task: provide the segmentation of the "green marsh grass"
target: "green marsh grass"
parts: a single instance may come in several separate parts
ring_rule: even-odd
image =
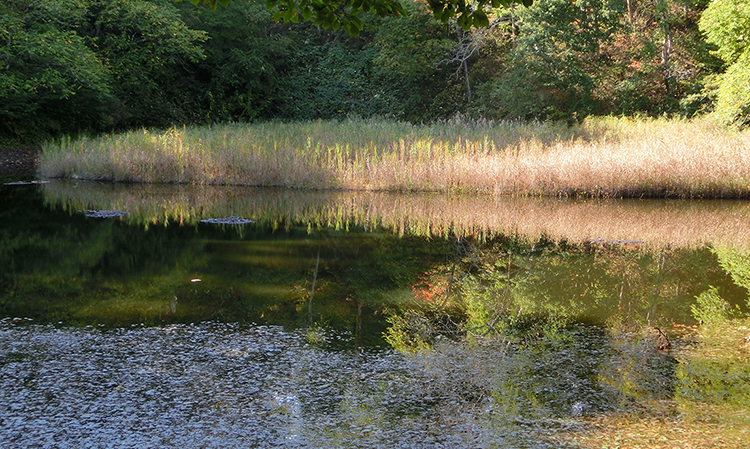
[[[65,178],[148,183],[182,183],[276,187],[323,190],[418,191],[524,196],[645,197],[693,198],[750,198],[750,133],[730,130],[707,120],[688,121],[659,119],[595,118],[571,128],[560,124],[452,120],[427,126],[383,120],[316,121],[300,123],[266,123],[174,128],[164,131],[139,130],[121,134],[62,141],[44,146],[38,174],[45,178]]]

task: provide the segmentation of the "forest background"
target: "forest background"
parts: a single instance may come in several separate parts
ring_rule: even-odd
[[[309,23],[280,23],[262,0],[236,1],[217,10],[164,0],[10,0],[0,3],[0,133],[4,139],[27,142],[63,135],[93,134],[144,127],[166,127],[185,124],[376,117],[421,123],[458,116],[498,120],[559,120],[573,124],[590,115],[673,116],[689,117],[714,110],[726,123],[744,124],[750,104],[750,53],[745,35],[750,34],[750,6],[741,0],[536,0],[531,7],[515,6],[491,9],[488,26],[466,30],[452,20],[445,24],[435,19],[425,2],[405,2],[407,17],[361,16],[363,31],[356,37]]]

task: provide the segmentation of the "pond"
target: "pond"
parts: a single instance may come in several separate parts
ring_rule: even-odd
[[[0,186],[0,336],[0,438],[15,447],[543,447],[587,446],[589,439],[605,436],[614,416],[658,411],[667,425],[696,416],[694,429],[731,445],[747,441],[747,432],[726,432],[728,427],[746,427],[750,380],[747,321],[750,266],[750,203],[734,201],[557,200],[345,192],[312,192],[216,186],[160,186],[51,181],[49,183]],[[718,409],[732,419],[702,424],[697,421]]]

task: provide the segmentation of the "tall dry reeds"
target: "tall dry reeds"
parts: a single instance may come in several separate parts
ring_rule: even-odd
[[[133,182],[219,184],[284,187],[306,189],[340,189],[386,191],[470,192],[496,195],[547,196],[723,198],[750,198],[750,133],[730,130],[707,120],[692,121],[659,119],[595,118],[571,128],[558,124],[451,120],[427,126],[380,120],[349,120],[341,122],[272,123],[175,128],[162,132],[143,130],[116,135],[62,141],[45,147],[40,166],[40,176]]]

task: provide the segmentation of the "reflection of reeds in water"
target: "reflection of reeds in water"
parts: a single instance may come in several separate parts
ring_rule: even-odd
[[[302,225],[340,229],[359,226],[369,229],[383,227],[401,234],[441,236],[451,233],[483,237],[500,234],[515,235],[529,239],[547,238],[575,242],[599,239],[615,241],[635,240],[656,246],[690,247],[708,244],[750,248],[750,203],[739,201],[630,200],[597,200],[581,201],[475,196],[452,196],[433,194],[410,195],[366,192],[326,192],[208,186],[168,186],[79,183],[58,181],[43,185],[48,203],[73,211],[89,209],[117,209],[129,212],[125,219],[138,224],[179,223],[194,224],[201,219],[236,215],[273,226]]]
[[[48,145],[44,150],[40,166],[41,176],[123,181],[268,186],[310,189],[345,189],[383,191],[432,191],[524,196],[731,198],[750,197],[750,133],[735,132],[701,121],[639,120],[598,118],[569,129],[555,124],[471,123],[456,121],[426,126],[371,120],[285,124],[277,123],[174,129],[162,133],[142,131]]]

